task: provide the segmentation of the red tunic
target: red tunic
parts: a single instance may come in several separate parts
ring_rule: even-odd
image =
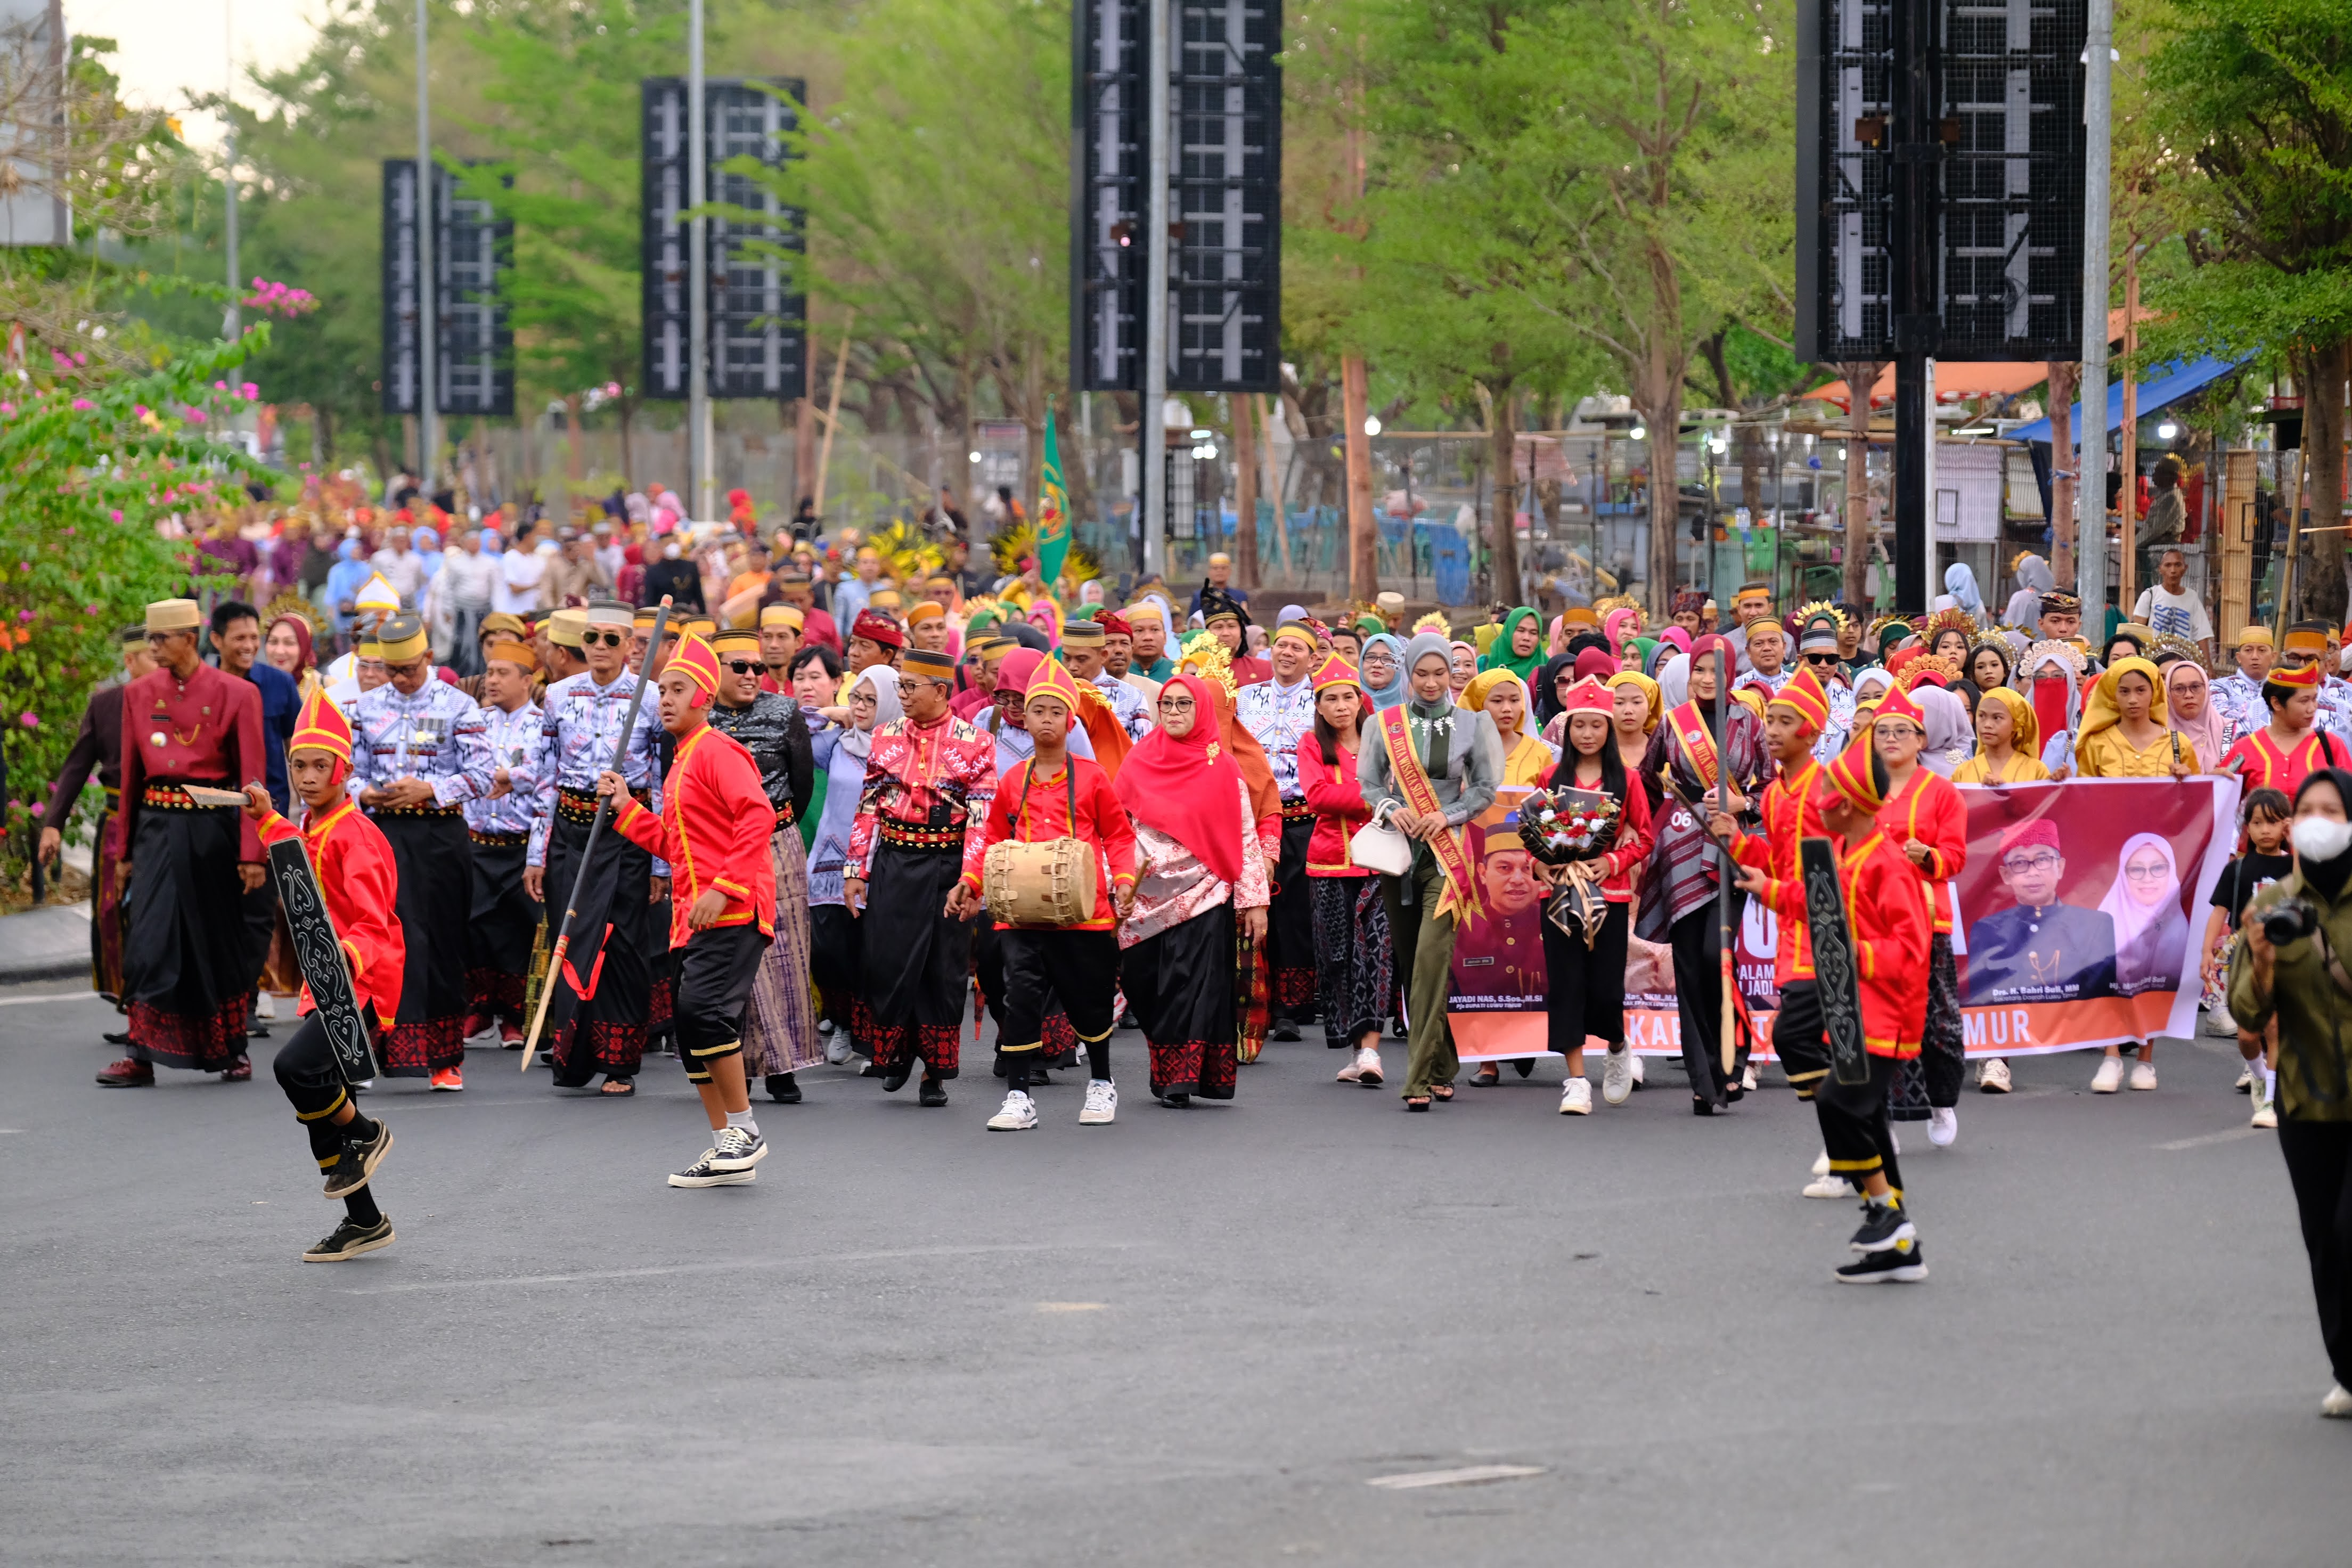
[[[230,788],[268,782],[259,689],[254,683],[200,664],[183,685],[168,668],[160,668],[125,687],[122,711],[123,845],[133,845],[144,791],[151,784],[219,784]],[[257,865],[265,858],[253,820],[240,814],[240,861]]]
[[[1927,863],[1914,868],[1915,873],[1934,889],[1934,933],[1948,935],[1953,930],[1953,881],[1967,864],[1967,812],[1957,788],[1948,780],[1923,767],[1884,805],[1875,821],[1900,853],[1905,844],[1916,840],[1927,845]]]
[[[678,742],[674,760],[663,779],[662,809],[658,816],[625,795],[614,818],[614,826],[635,844],[669,864],[672,879],[670,947],[684,948],[694,933],[689,914],[703,891],[720,891],[728,903],[716,926],[751,924],[772,938],[777,894],[769,843],[777,814],[766,796],[757,763],[745,746],[705,724]]]
[[[1094,847],[1097,868],[1097,919],[1066,926],[1036,929],[1111,931],[1118,924],[1111,893],[1114,885],[1133,885],[1137,879],[1134,828],[1105,770],[1089,759],[1067,758],[1068,769],[1074,769],[1077,824],[1070,823],[1070,786],[1064,769],[1033,777],[1034,758],[1003,773],[987,813],[982,854],[998,842],[1039,843],[1073,836]],[[968,868],[961,879],[974,893],[982,889],[980,871]],[[1006,922],[996,921],[997,929],[1014,929]]]
[[[1612,847],[1596,862],[1602,874],[1603,900],[1612,903],[1630,903],[1634,890],[1634,875],[1654,847],[1654,835],[1646,790],[1638,775],[1629,772],[1623,806]],[[1576,782],[1574,760],[1564,757],[1547,775],[1541,788],[1586,788]]]
[[[1763,834],[1742,836],[1734,846],[1734,858],[1744,868],[1762,870],[1769,879],[1801,883],[1799,844],[1803,837],[1827,837],[1815,788],[1826,781],[1822,766],[1807,755],[1793,771],[1785,770],[1765,788],[1759,805]],[[1801,898],[1795,918],[1780,918],[1775,958],[1775,986],[1785,987],[1793,981],[1815,978]]]
[[[2264,726],[2245,735],[2223,755],[2217,771],[2226,772],[2235,763],[2247,791],[2265,786],[2279,789],[2292,801],[2298,788],[2310,773],[2323,767],[2352,765],[2346,744],[2315,727],[2292,748],[2281,748]]]
[[[1916,869],[1883,832],[1874,830],[1862,843],[1843,847],[1838,855],[1839,878],[1853,945],[1866,1051],[1873,1055],[1907,1060],[1919,1053],[1927,1002],[1930,952],[1930,902]],[[1804,921],[1806,908],[1801,875],[1769,880],[1764,897],[1780,918],[1783,931]]]
[[[1305,802],[1317,816],[1307,855],[1306,870],[1308,878],[1359,878],[1370,874],[1351,862],[1349,852],[1351,837],[1370,816],[1370,806],[1363,800],[1357,772],[1358,753],[1339,746],[1338,764],[1324,763],[1319,739],[1311,729],[1302,734],[1296,746],[1297,775],[1303,788]]]
[[[405,955],[404,934],[396,916],[397,872],[393,852],[381,830],[348,797],[315,818],[308,813],[300,828],[272,811],[258,823],[257,837],[267,846],[299,837],[305,846],[346,959],[358,999],[382,1020],[391,1020],[397,1012],[404,982]],[[307,1014],[316,1005],[306,982],[297,1011]]]

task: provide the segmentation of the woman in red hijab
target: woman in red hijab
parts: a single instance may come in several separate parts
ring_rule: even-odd
[[[312,627],[306,617],[298,614],[284,614],[272,620],[267,628],[263,655],[272,666],[295,679],[304,700],[322,684],[315,668]]]
[[[1213,681],[1180,674],[1164,684],[1158,700],[1158,725],[1130,752],[1115,782],[1122,804],[1136,822],[1139,882],[1134,910],[1119,928],[1123,986],[1149,1046],[1151,1089],[1163,1105],[1184,1107],[1192,1098],[1233,1099],[1240,1033],[1236,989],[1237,937],[1262,940],[1270,896],[1258,813],[1244,772],[1219,723],[1220,694]]]

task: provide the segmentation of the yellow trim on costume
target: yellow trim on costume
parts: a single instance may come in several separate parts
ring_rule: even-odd
[[[1832,1173],[1848,1172],[1865,1172],[1875,1171],[1883,1166],[1882,1157],[1874,1155],[1866,1160],[1857,1161],[1845,1161],[1831,1160],[1829,1168]]]
[[[748,901],[750,895],[750,889],[728,879],[714,879],[709,885],[711,889],[724,892],[730,898]]]
[[[717,1047],[709,1048],[688,1047],[692,1055],[703,1058],[713,1058],[740,1051],[741,1047],[741,1042],[739,1038]]]
[[[998,1049],[1006,1054],[1020,1054],[1042,1049],[1042,1039],[1026,1045],[1015,1046],[999,1045]]]
[[[319,1168],[322,1171],[331,1170],[340,1163],[341,1154],[339,1151],[337,1153],[317,1161]]]
[[[313,1121],[331,1116],[345,1103],[348,1098],[348,1090],[339,1090],[335,1100],[324,1109],[315,1112],[307,1113],[298,1112],[298,1120],[304,1122]]]
[[[682,792],[671,791],[665,801],[665,817],[673,807],[677,810],[676,833],[680,854],[674,858],[684,865],[687,874],[685,880],[689,887],[700,885],[693,870],[693,852],[687,834],[682,802]],[[683,767],[690,754],[711,731],[709,726],[705,722],[677,746],[672,764],[672,772]]]
[[[1091,1044],[1099,1042],[1109,1038],[1114,1030],[1108,1029],[1101,1034],[1094,1037],[1088,1037],[1082,1034],[1076,1035],[1079,1041],[1084,1044]]]

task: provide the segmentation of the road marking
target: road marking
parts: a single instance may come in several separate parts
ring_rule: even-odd
[[[746,1258],[621,1270],[607,1270],[520,1277],[495,1277],[403,1283],[374,1288],[347,1289],[342,1293],[363,1296],[625,1280],[837,1264],[1090,1249],[1122,1249],[1154,1245],[1147,1242],[1096,1242],[990,1244],[807,1255],[788,1258]]]
[[[83,991],[75,993],[0,997],[0,1006],[39,1004],[52,1002],[98,999],[98,992]]]
[[[1487,1465],[1444,1470],[1410,1473],[1370,1479],[1366,1484],[1375,1488],[1396,1490],[1439,1487],[1476,1485],[1545,1474],[1542,1467],[1507,1465]]]
[[[2255,1135],[2265,1130],[2244,1126],[2227,1131],[2167,1142],[2158,1145],[2161,1151],[2177,1152],[2219,1144]]]
[[[1038,1303],[1036,1310],[1042,1313],[1065,1313],[1099,1311],[1107,1310],[1106,1304],[1098,1302],[1072,1302],[1048,1301]]]

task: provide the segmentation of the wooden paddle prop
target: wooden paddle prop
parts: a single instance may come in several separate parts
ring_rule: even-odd
[[[1803,838],[1800,850],[1808,930],[1817,978],[1817,994],[1836,1083],[1850,1087],[1868,1082],[1870,1073],[1858,988],[1858,974],[1844,900],[1839,883],[1837,849],[1829,838]]]
[[[531,1069],[550,1005],[562,980],[582,896],[600,837],[615,808],[613,798],[602,796],[584,845],[557,938],[550,952],[547,974],[525,1043],[520,1066],[524,1073]],[[672,603],[671,595],[662,596],[651,632],[642,675],[632,696],[614,755],[604,766],[617,772],[623,769],[646,691],[654,684],[654,674]]]

